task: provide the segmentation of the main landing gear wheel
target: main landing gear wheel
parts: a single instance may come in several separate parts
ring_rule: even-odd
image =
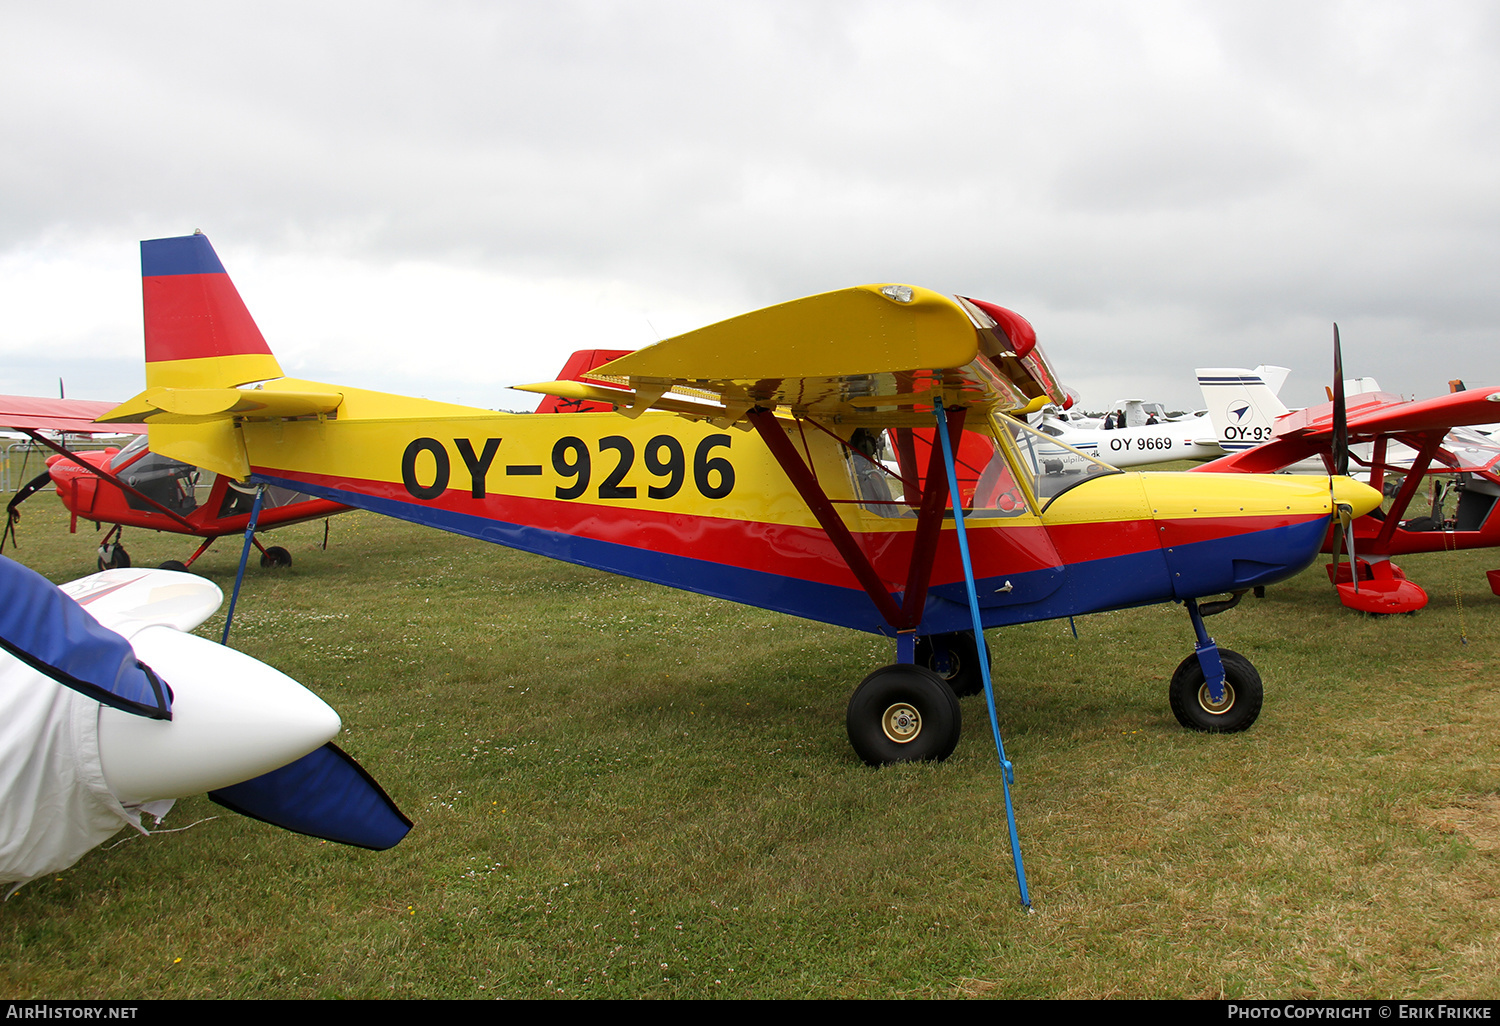
[[[862,682],[850,700],[846,720],[848,736],[857,754],[869,765],[944,759],[955,749],[961,730],[961,706],[949,685],[931,670],[912,664],[896,664],[875,671]]]
[[[915,650],[915,664],[929,669],[945,680],[956,695],[962,698],[983,692],[983,678],[979,665],[977,645],[972,631],[959,631],[917,638]]]
[[[158,568],[162,570],[166,570],[178,572],[188,572],[186,564],[181,561],[175,560],[169,560],[160,564]]]
[[[110,569],[122,569],[131,567],[131,562],[128,554],[124,548],[118,544],[100,546],[98,560],[98,568],[101,572]]]
[[[292,563],[292,558],[286,549],[279,546],[272,546],[262,552],[260,563],[263,568],[280,567],[289,567]]]
[[[1189,729],[1215,733],[1232,733],[1246,730],[1255,722],[1263,705],[1263,685],[1259,674],[1246,658],[1228,649],[1220,648],[1219,653],[1226,674],[1224,700],[1215,704],[1196,653],[1189,656],[1176,668],[1168,690],[1172,711],[1181,725]]]

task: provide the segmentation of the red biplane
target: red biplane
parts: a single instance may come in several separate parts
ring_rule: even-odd
[[[1344,404],[1341,360],[1336,357],[1336,391],[1331,402],[1270,418],[1265,415],[1267,388],[1255,372],[1218,369],[1198,371],[1207,398],[1212,385],[1229,417],[1242,420],[1235,430],[1245,449],[1193,469],[1209,473],[1275,473],[1309,460],[1320,461],[1328,472],[1344,473],[1351,462],[1368,470],[1370,484],[1390,497],[1389,506],[1354,519],[1347,529],[1332,525],[1322,551],[1335,555],[1327,570],[1344,605],[1370,613],[1412,612],[1427,605],[1428,594],[1391,561],[1393,555],[1500,546],[1500,444],[1467,426],[1496,421],[1500,405],[1500,388],[1469,390],[1419,401],[1405,401],[1398,395],[1377,391],[1351,395]],[[1425,489],[1432,498],[1429,510],[1412,510],[1412,504]],[[1347,429],[1341,432],[1342,406],[1346,406]],[[1450,510],[1446,501],[1456,493],[1457,501]],[[1500,572],[1491,572],[1492,585]]]
[[[71,515],[70,530],[76,531],[78,519],[112,525],[98,548],[99,570],[130,567],[130,559],[120,540],[125,526],[192,535],[204,541],[185,561],[170,560],[162,564],[163,569],[185,570],[221,536],[244,534],[250,518],[256,489],[237,485],[232,479],[150,451],[144,425],[117,424],[105,429],[92,421],[115,404],[82,400],[0,396],[0,423],[55,451],[47,460],[47,470],[20,487],[7,506],[6,531],[13,534],[21,503],[50,482]],[[327,517],[349,510],[349,506],[272,485],[266,489],[256,531]],[[97,434],[105,430],[112,434],[136,434],[136,438],[124,447],[75,452],[43,433]],[[260,552],[262,566],[290,566],[291,556],[283,546],[264,546],[258,537],[252,540]]]

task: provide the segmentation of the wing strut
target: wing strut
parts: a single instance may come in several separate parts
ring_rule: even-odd
[[[984,691],[997,752],[1002,768],[1002,779],[1014,866],[1021,900],[1027,908],[1031,907],[1010,790],[1013,779],[1013,766],[1006,756],[998,725],[986,643],[966,534],[961,502],[954,502],[955,528],[960,551]],[[948,418],[944,414],[941,398],[935,398],[935,416],[945,464],[948,489],[959,495],[955,462],[948,429]]]
[[[913,631],[922,619],[950,484],[939,472],[941,455],[934,446],[929,455],[927,486],[923,493],[902,602],[898,605],[830,501],[772,411],[757,406],[746,415],[886,622],[899,632]],[[958,407],[942,418],[948,431],[961,431],[966,409]]]
[[[1439,432],[1427,435],[1419,449],[1418,454],[1407,471],[1401,489],[1393,500],[1385,521],[1375,541],[1374,551],[1389,551],[1392,539],[1416,492],[1425,481],[1425,477],[1437,450],[1443,442],[1444,434]]]
[[[221,644],[227,646],[234,612],[243,579],[250,550],[254,541],[254,537],[262,507],[266,486],[260,483],[256,489],[256,494],[245,532],[245,538],[232,597],[227,613]]]

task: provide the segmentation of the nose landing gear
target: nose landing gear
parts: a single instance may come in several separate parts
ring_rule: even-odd
[[[1232,733],[1247,730],[1257,719],[1263,705],[1263,685],[1259,674],[1247,658],[1228,649],[1220,649],[1208,635],[1196,599],[1184,601],[1195,630],[1198,644],[1195,653],[1184,659],[1174,672],[1169,687],[1169,704],[1179,723],[1189,729],[1213,733]],[[1216,612],[1228,607],[1220,605]]]

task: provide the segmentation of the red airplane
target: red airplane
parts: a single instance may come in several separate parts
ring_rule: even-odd
[[[13,538],[20,503],[51,482],[71,516],[70,531],[76,532],[78,519],[112,525],[99,546],[99,570],[130,567],[130,558],[120,541],[125,526],[184,534],[204,539],[187,561],[168,560],[162,569],[187,570],[220,536],[245,534],[256,490],[237,486],[231,479],[149,451],[144,425],[99,425],[93,421],[115,404],[82,400],[0,396],[0,423],[55,451],[47,460],[47,470],[21,487],[7,506],[6,532]],[[257,532],[343,513],[352,507],[272,485],[265,490]],[[72,452],[41,432],[133,434],[138,436],[123,448],[110,447],[97,451]],[[289,566],[292,558],[284,547],[263,545],[256,536],[262,567]]]
[[[1377,509],[1345,526],[1332,524],[1322,550],[1335,558],[1326,568],[1344,606],[1371,613],[1413,612],[1427,605],[1428,594],[1391,561],[1391,557],[1412,553],[1500,546],[1500,515],[1495,514],[1500,492],[1500,443],[1466,426],[1500,420],[1500,387],[1461,391],[1421,401],[1408,401],[1388,392],[1361,393],[1343,400],[1341,362],[1336,359],[1334,401],[1280,416],[1269,428],[1270,441],[1192,469],[1201,473],[1275,473],[1312,458],[1320,458],[1329,472],[1346,472],[1349,461],[1369,469],[1369,484],[1392,497],[1388,510]],[[1430,481],[1431,509],[1408,517],[1409,506]],[[1459,497],[1451,514],[1445,511],[1444,500],[1455,492]],[[1500,594],[1500,571],[1490,571],[1491,586]],[[1347,430],[1340,435],[1341,406],[1346,406]],[[1246,409],[1255,402],[1247,392]]]

